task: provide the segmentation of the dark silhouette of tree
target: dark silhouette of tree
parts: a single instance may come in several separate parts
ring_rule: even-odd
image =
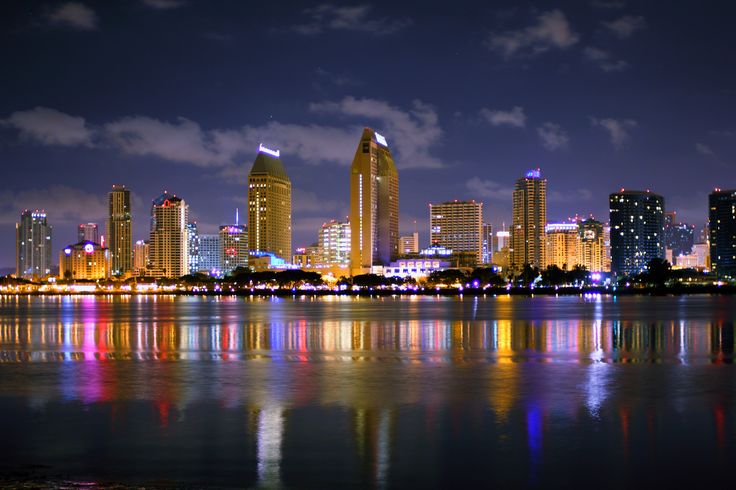
[[[477,280],[481,288],[487,285],[495,287],[500,287],[506,285],[506,280],[490,267],[484,268],[477,268],[473,270],[468,280],[472,283]]]
[[[524,287],[529,287],[533,282],[539,275],[539,270],[527,263],[525,263],[520,273],[516,279],[519,284]]]
[[[568,282],[568,276],[567,272],[562,270],[558,266],[553,264],[547,267],[541,274],[541,283],[546,286],[559,286],[564,284]]]
[[[444,284],[449,285],[458,283],[464,284],[468,278],[464,271],[456,269],[448,269],[446,270],[434,271],[430,273],[427,279],[428,284],[433,285]]]

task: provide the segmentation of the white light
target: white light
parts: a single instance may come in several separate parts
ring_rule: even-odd
[[[375,136],[376,142],[386,147],[388,147],[387,141],[386,141],[385,137],[378,133],[379,132],[374,132]]]
[[[259,152],[265,153],[275,157],[278,158],[280,157],[280,150],[273,150],[266,147],[261,144],[259,144]]]

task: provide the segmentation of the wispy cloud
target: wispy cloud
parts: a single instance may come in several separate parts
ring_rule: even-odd
[[[484,108],[480,110],[480,115],[489,123],[494,126],[507,126],[517,128],[521,128],[525,127],[527,118],[522,107],[516,106],[509,111],[495,110]]]
[[[605,72],[617,72],[625,70],[630,66],[629,63],[624,60],[614,60],[610,53],[595,47],[586,47],[583,51],[584,58],[595,64]]]
[[[339,6],[328,4],[323,4],[318,6],[306,9],[303,12],[307,22],[293,27],[296,32],[306,35],[315,35],[330,30],[357,31],[370,33],[376,35],[383,35],[392,34],[406,27],[412,23],[409,19],[399,19],[387,17],[371,17],[372,6],[368,5],[346,6]]]
[[[644,18],[640,16],[624,16],[611,22],[603,22],[603,25],[612,33],[620,39],[626,39],[632,36],[635,32],[644,28],[646,24]]]
[[[510,200],[513,195],[513,187],[504,186],[494,181],[486,179],[482,179],[476,176],[466,181],[466,187],[473,197],[496,200]]]
[[[80,2],[68,2],[60,5],[48,13],[48,19],[51,23],[68,27],[79,30],[96,30],[98,27],[98,17],[94,11]]]
[[[183,0],[140,0],[142,4],[151,8],[162,10],[166,10],[175,9],[181,7],[187,3]]]
[[[700,154],[705,156],[716,157],[715,153],[710,146],[700,143],[696,143],[695,146],[696,151]]]
[[[553,151],[561,149],[565,149],[568,147],[570,139],[566,132],[562,129],[560,125],[552,122],[546,122],[537,128],[537,133],[542,143],[543,147],[550,151]]]
[[[489,48],[508,59],[521,54],[533,55],[545,52],[553,48],[564,49],[576,44],[580,37],[570,29],[570,25],[565,15],[559,10],[555,9],[538,15],[535,24],[519,30],[512,30],[501,33],[492,33],[486,43]]]
[[[99,193],[91,193],[65,186],[54,186],[47,188],[18,191],[6,190],[0,191],[0,224],[10,224],[16,222],[22,209],[18,206],[47,210],[50,222],[57,224],[79,223],[89,221],[96,221],[102,223],[106,214],[107,204],[103,196]]]
[[[547,198],[549,202],[563,203],[584,201],[592,199],[593,193],[591,190],[583,188],[579,188],[571,191],[563,191],[553,190],[549,192]]]
[[[629,119],[619,119],[607,118],[599,119],[592,116],[591,121],[592,126],[604,129],[609,135],[610,140],[613,146],[617,149],[623,148],[629,140],[630,136],[629,130],[638,126],[637,120]]]
[[[53,109],[42,107],[37,107],[30,110],[13,112],[8,118],[0,120],[0,126],[18,130],[22,138],[34,141],[43,145],[76,146],[92,146],[93,131],[88,126],[84,118],[72,116]]]

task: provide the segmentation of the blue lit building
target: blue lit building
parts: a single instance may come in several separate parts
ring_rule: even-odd
[[[648,263],[655,258],[665,259],[664,224],[664,198],[649,191],[627,191],[623,190],[618,193],[614,193],[609,196],[610,216],[611,272],[618,277],[638,274],[646,269]]]
[[[222,269],[220,245],[220,239],[219,235],[213,235],[203,234],[199,236],[198,271],[208,273],[213,276],[218,277],[222,276]]]
[[[709,197],[709,229],[711,265],[711,269],[719,278],[736,279],[736,190],[724,190],[716,189]]]

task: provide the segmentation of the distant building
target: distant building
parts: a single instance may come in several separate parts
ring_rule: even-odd
[[[220,253],[220,261],[222,274],[228,274],[239,267],[244,268],[248,268],[248,228],[244,225],[235,224],[237,225],[230,225],[220,226],[219,231]]]
[[[90,241],[94,243],[101,244],[100,241],[98,226],[96,223],[83,223],[78,225],[78,242]]]
[[[423,259],[417,258],[415,259],[400,259],[391,263],[383,269],[383,275],[389,277],[399,277],[403,278],[410,277],[417,279],[425,278],[434,271],[439,271],[444,270],[450,267],[450,262],[436,259]]]
[[[108,196],[107,244],[110,250],[111,262],[111,274],[116,277],[132,272],[132,232],[131,199],[130,191],[121,185],[113,185],[112,189]]]
[[[411,235],[407,235],[399,237],[399,255],[406,255],[415,254],[419,253],[419,233],[414,231]]]
[[[706,243],[700,243],[698,244],[694,244],[691,253],[684,255],[676,256],[675,261],[676,265],[672,267],[676,269],[694,269],[706,271],[710,268],[709,263],[709,245]]]
[[[482,204],[474,201],[460,201],[456,200],[435,204],[429,204],[430,216],[430,243],[435,246],[443,246],[457,252],[468,252],[474,254],[476,265],[482,263],[483,258],[482,251],[483,215]]]
[[[151,219],[149,249],[149,264],[151,275],[158,277],[178,278],[189,273],[188,232],[187,228],[188,220],[188,207],[184,200],[175,195],[165,193],[153,200],[151,211]]]
[[[542,179],[540,170],[536,169],[526,173],[525,177],[517,180],[513,194],[513,222],[511,230],[511,267],[518,271],[522,269],[525,263],[537,268],[543,268],[546,263],[545,228],[547,215],[546,210],[546,197],[547,183],[546,179]]]
[[[188,257],[188,263],[189,273],[192,274],[199,270],[199,236],[197,222],[191,222],[187,224]]]
[[[323,224],[318,233],[318,252],[319,256],[318,261],[320,265],[331,267],[331,266],[348,267],[350,262],[351,228],[349,221],[341,222],[332,219],[331,221]],[[318,265],[313,263],[312,266]]]
[[[609,198],[611,234],[611,255],[612,259],[611,270],[615,275],[624,276],[637,274],[644,271],[650,261],[656,258],[665,259],[664,228],[664,197],[648,191],[623,191],[611,194]]]
[[[27,279],[39,279],[49,275],[51,271],[52,226],[48,225],[46,212],[37,210],[33,211],[25,210],[21,213],[20,221],[16,225],[16,276]]]
[[[63,279],[86,280],[99,280],[108,278],[110,275],[110,256],[109,249],[103,248],[100,244],[89,241],[83,241],[76,244],[70,245],[64,248],[60,253],[59,277]]]
[[[503,270],[510,268],[510,245],[511,235],[509,231],[503,231],[496,232],[494,250],[492,258],[493,263]]]
[[[678,222],[676,218],[676,212],[673,211],[665,213],[664,237],[666,249],[672,250],[672,257],[676,263],[677,257],[690,254],[695,241],[695,226],[686,223]]]
[[[711,269],[718,277],[726,279],[736,279],[736,190],[724,190],[716,189],[709,197],[709,211],[710,251]]]
[[[579,261],[579,225],[576,223],[550,223],[545,226],[546,242],[546,266],[555,265],[561,269],[566,270],[572,270]]]
[[[386,140],[382,135],[369,128],[365,128],[362,135],[352,163],[350,174],[351,276],[371,272],[374,267],[385,266],[397,258],[399,251],[399,185],[398,174]]]
[[[593,219],[579,221],[579,264],[592,272],[603,272],[608,270],[606,266],[606,258],[605,235],[603,224]]]
[[[147,275],[149,251],[149,245],[148,241],[143,240],[139,240],[135,242],[133,250],[133,273],[137,276],[143,276]]]
[[[482,252],[481,259],[482,257],[481,263],[486,265],[490,265],[493,260],[493,254],[496,250],[494,248],[494,241],[493,228],[491,223],[483,223],[481,235],[482,236],[481,243]]]
[[[222,274],[220,235],[202,234],[199,237],[198,272],[205,272],[215,277],[220,277]]]
[[[248,249],[254,253],[272,253],[287,260],[291,257],[292,249],[291,243],[292,237],[292,189],[290,180],[280,159],[280,151],[270,149],[260,145],[257,156],[251,168],[248,178]]]

